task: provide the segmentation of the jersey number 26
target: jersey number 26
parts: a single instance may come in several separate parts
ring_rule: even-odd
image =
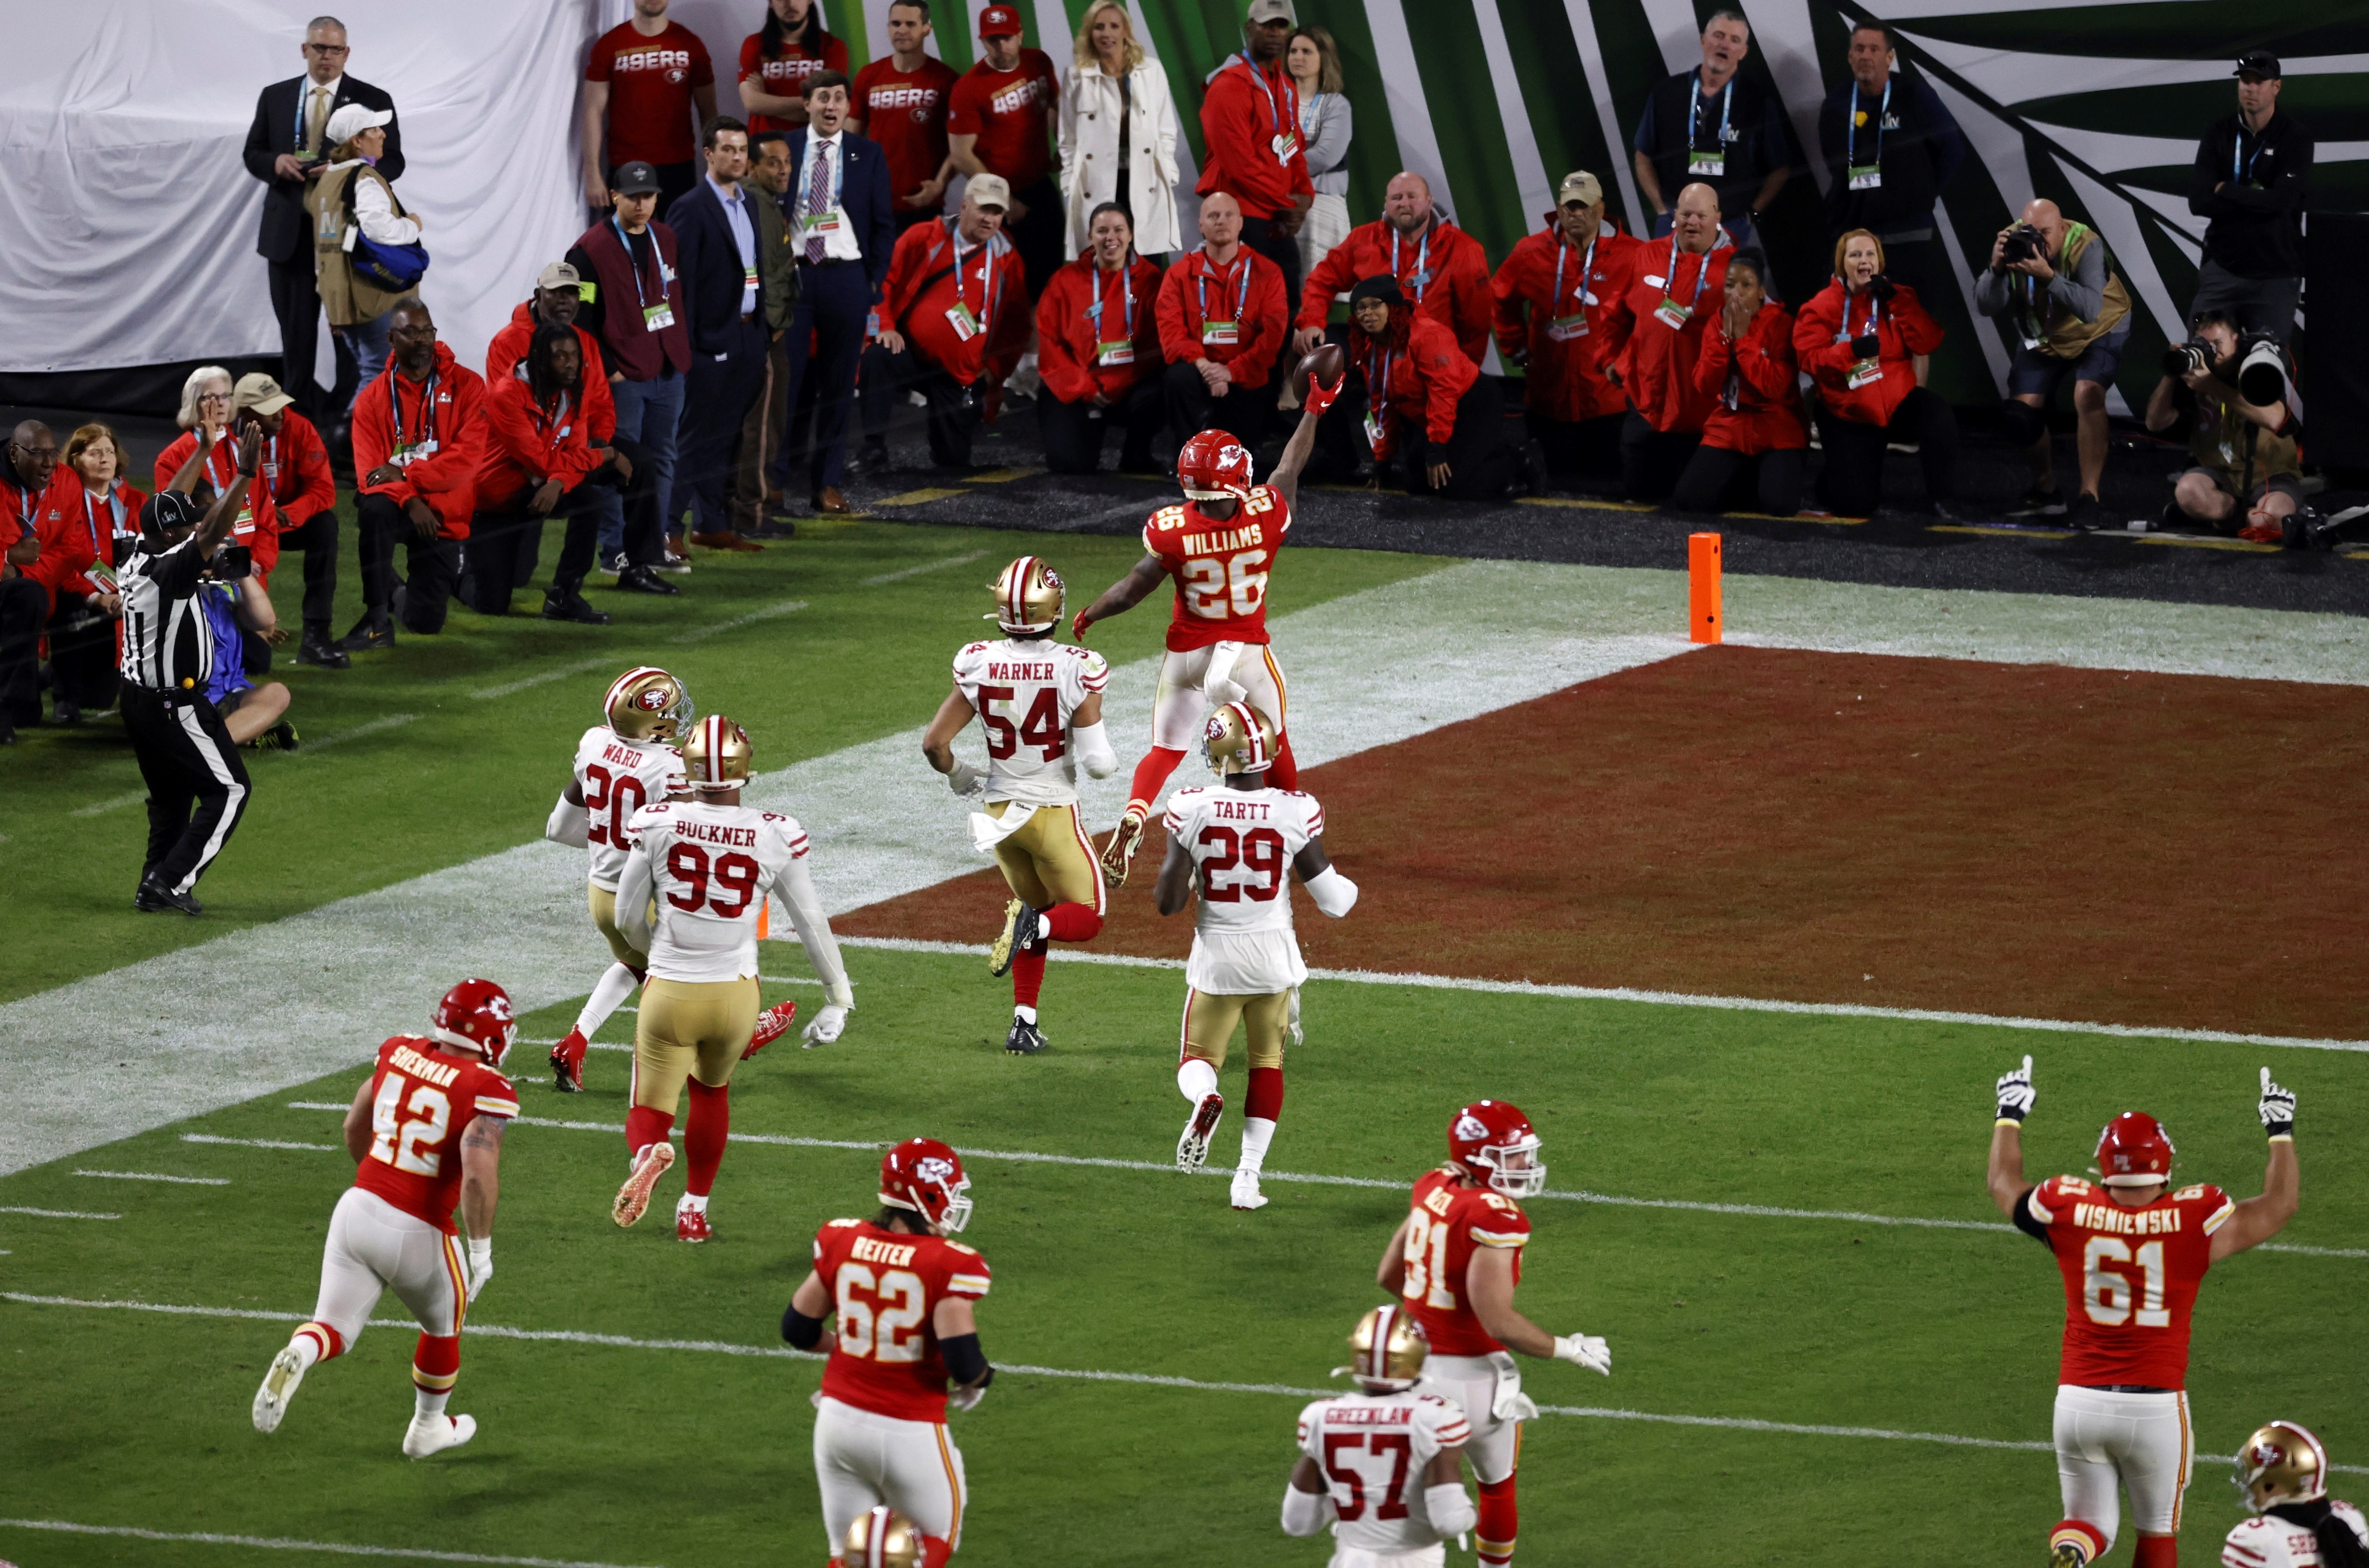
[[[1248,618],[1261,609],[1269,575],[1264,568],[1269,557],[1266,549],[1240,552],[1224,563],[1210,558],[1192,559],[1185,566],[1182,579],[1188,612],[1204,619]]]

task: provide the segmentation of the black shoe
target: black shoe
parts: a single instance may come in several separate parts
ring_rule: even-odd
[[[647,565],[633,564],[625,567],[619,572],[614,587],[623,591],[662,596],[678,595],[681,589],[662,578]]]
[[[1036,1024],[1026,1021],[1015,1014],[1004,1047],[1008,1054],[1031,1055],[1039,1053],[1047,1048],[1048,1041]]]
[[[1966,521],[1966,514],[1960,506],[1952,502],[1936,500],[1930,503],[1928,510],[1940,522],[1952,524],[1961,523]]]
[[[83,715],[78,704],[59,697],[53,703],[52,720],[58,726],[74,726],[80,724]]]
[[[190,894],[174,892],[165,886],[152,879],[145,879],[141,883],[135,897],[134,909],[143,912],[159,912],[169,910],[178,911],[191,918],[203,914],[203,906]]]
[[[2065,516],[2068,504],[2061,492],[2054,489],[2043,489],[2035,486],[2027,489],[2025,494],[2006,515],[2012,519]]]
[[[576,590],[548,589],[541,612],[544,619],[588,624],[609,624],[612,617],[587,603]]]
[[[326,624],[307,623],[303,627],[302,643],[297,657],[297,663],[334,670],[343,670],[350,667],[350,658],[329,635]]]
[[[337,646],[341,652],[373,651],[390,649],[395,646],[395,635],[392,620],[387,611],[366,612]],[[300,652],[300,663],[304,657]]]
[[[885,443],[866,442],[849,464],[849,472],[857,475],[867,475],[887,472],[891,466],[890,455]]]
[[[1008,973],[1017,955],[1037,944],[1042,926],[1042,915],[1037,910],[1017,898],[1008,903],[1004,928],[990,948],[990,976],[998,979]]]
[[[299,749],[299,734],[292,722],[283,717],[259,735],[250,743],[258,749],[292,752]]]
[[[2107,525],[2100,503],[2095,496],[2085,493],[2077,497],[2066,509],[2066,520],[2068,526],[2079,532],[2088,532],[2100,531]]]

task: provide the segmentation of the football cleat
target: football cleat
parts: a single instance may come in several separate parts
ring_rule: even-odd
[[[1224,1103],[1221,1093],[1213,1093],[1204,1096],[1196,1106],[1176,1146],[1176,1164],[1180,1170],[1190,1172],[1199,1170],[1206,1162],[1209,1141],[1222,1116]]]
[[[1031,1055],[1039,1053],[1047,1048],[1048,1041],[1037,1025],[1015,1015],[1004,1047],[1008,1054]]]
[[[675,1152],[670,1143],[662,1139],[646,1146],[635,1159],[632,1172],[612,1200],[612,1219],[620,1228],[635,1225],[646,1212],[655,1185],[674,1162]]]
[[[1037,944],[1042,929],[1042,915],[1038,910],[1016,898],[1007,903],[1003,930],[990,948],[990,976],[1001,978],[1008,973],[1017,954]]]
[[[694,1243],[704,1242],[712,1239],[713,1233],[705,1210],[681,1207],[675,1213],[677,1239],[681,1242]]]
[[[2052,1550],[2049,1560],[2049,1568],[2087,1568],[2089,1556],[2079,1544],[2069,1540],[2063,1540],[2056,1543]]]
[[[567,1036],[555,1044],[550,1054],[550,1063],[555,1073],[555,1088],[561,1093],[578,1093],[583,1089],[582,1063],[589,1045],[579,1028],[571,1028]]]
[[[269,1434],[276,1430],[305,1374],[305,1365],[292,1344],[282,1348],[273,1360],[255,1397],[252,1412],[254,1425],[258,1432]]]
[[[414,1416],[402,1442],[402,1450],[406,1457],[416,1459],[466,1444],[475,1435],[476,1425],[473,1417],[465,1414],[451,1416],[441,1414]]]
[[[1259,1186],[1259,1174],[1256,1171],[1238,1170],[1232,1179],[1230,1192],[1230,1205],[1237,1210],[1254,1210],[1264,1207],[1270,1201],[1261,1194]]]
[[[1142,846],[1145,820],[1142,816],[1130,812],[1124,816],[1106,841],[1099,856],[1107,886],[1115,888],[1125,885],[1133,861]]]
[[[747,1059],[788,1031],[795,1018],[796,1007],[795,1001],[786,1001],[764,1011],[760,1015],[740,1059]]]

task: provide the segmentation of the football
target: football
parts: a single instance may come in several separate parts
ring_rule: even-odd
[[[1320,345],[1299,361],[1292,372],[1291,385],[1295,397],[1304,401],[1311,376],[1322,384],[1331,385],[1346,372],[1346,357],[1344,349],[1338,344],[1327,342]]]

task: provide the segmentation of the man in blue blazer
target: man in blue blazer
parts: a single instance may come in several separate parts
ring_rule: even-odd
[[[805,375],[815,374],[816,429],[808,473],[811,499],[817,511],[843,514],[851,509],[838,488],[846,468],[846,435],[853,403],[855,376],[872,308],[878,300],[897,235],[886,153],[876,143],[844,129],[851,109],[850,84],[842,74],[827,70],[808,75],[802,86],[809,125],[788,134],[794,174],[784,201],[791,244],[798,248],[801,291],[785,345],[789,377],[783,404],[795,412]]]
[[[704,177],[669,208],[690,335],[691,361],[677,437],[677,459],[667,516],[670,533],[680,529],[686,508],[695,511],[691,542],[714,549],[757,551],[763,547],[734,531],[726,498],[747,408],[761,389],[769,338],[764,315],[762,232],[751,203],[768,197],[743,185],[749,165],[747,126],[736,118],[716,115],[704,126]]]

